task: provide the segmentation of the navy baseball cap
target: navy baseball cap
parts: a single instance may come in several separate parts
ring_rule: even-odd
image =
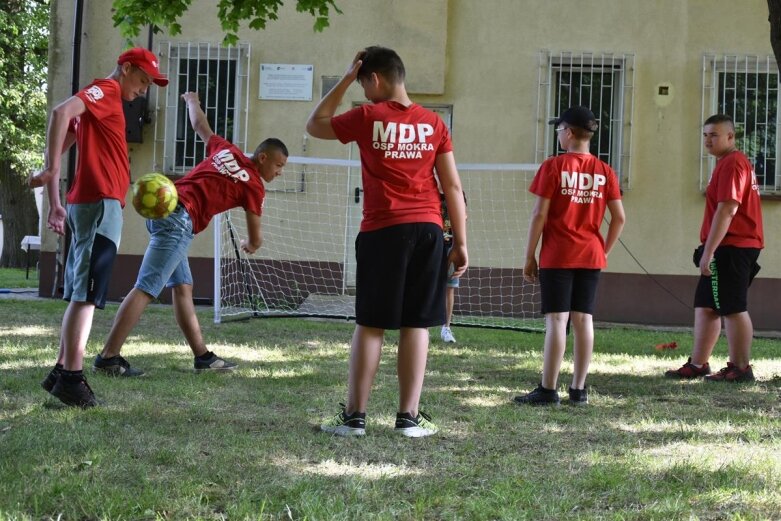
[[[571,127],[581,128],[582,129],[591,132],[595,132],[599,126],[594,115],[591,110],[584,106],[573,106],[564,111],[558,118],[550,119],[548,123],[557,126],[564,122]]]

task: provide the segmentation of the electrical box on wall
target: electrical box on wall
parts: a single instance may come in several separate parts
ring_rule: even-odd
[[[123,107],[126,123],[126,140],[130,143],[143,143],[143,126],[145,122],[146,115],[147,101],[146,97],[139,97],[132,101],[123,100]]]

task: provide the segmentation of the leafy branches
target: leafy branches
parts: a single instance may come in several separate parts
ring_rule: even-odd
[[[48,51],[49,0],[5,0],[0,15],[0,111],[0,161],[8,162],[12,172],[25,172],[40,166],[42,162],[46,119],[46,82]]]
[[[112,17],[114,24],[125,38],[131,39],[139,35],[142,27],[151,25],[156,33],[164,28],[173,36],[182,33],[182,28],[178,20],[190,7],[192,0],[113,0],[114,13]],[[255,30],[264,30],[268,21],[278,20],[278,10],[283,4],[283,0],[219,0],[217,16],[225,33],[223,44],[232,45],[238,42],[237,33],[242,22],[247,22],[248,27]],[[342,13],[333,0],[297,0],[296,11],[304,13],[308,13],[315,18],[313,29],[318,32],[329,26],[329,17],[332,9],[337,13]]]

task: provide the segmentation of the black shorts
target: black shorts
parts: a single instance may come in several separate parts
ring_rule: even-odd
[[[720,246],[714,251],[715,271],[712,262],[711,269],[713,274],[710,278],[701,275],[695,292],[694,303],[694,308],[710,308],[723,316],[747,311],[747,296],[748,288],[759,269],[757,262],[760,250],[755,248],[743,248],[732,246]]]
[[[541,290],[541,309],[543,314],[568,312],[573,311],[592,315],[596,299],[596,292],[601,270],[597,269],[562,269],[546,268],[539,270],[539,275]]]
[[[443,234],[440,226],[430,223],[413,223],[392,226],[368,232],[360,232],[355,242],[357,264],[356,283],[356,323],[363,326],[385,329],[398,329],[402,327],[425,328],[443,324],[445,316],[446,255],[443,246]]]

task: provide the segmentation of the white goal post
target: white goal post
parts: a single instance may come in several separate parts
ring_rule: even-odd
[[[290,156],[283,175],[268,185],[262,216],[263,245],[255,255],[247,256],[240,248],[240,240],[247,236],[243,209],[238,208],[214,217],[214,319],[217,323],[230,318],[285,316],[303,316],[354,319],[355,252],[354,244],[361,218],[363,199],[359,161]],[[467,199],[467,224],[470,265],[456,293],[452,324],[523,329],[542,329],[538,286],[523,281],[522,273],[526,235],[534,198],[527,189],[539,165],[533,164],[459,164],[458,169]]]

